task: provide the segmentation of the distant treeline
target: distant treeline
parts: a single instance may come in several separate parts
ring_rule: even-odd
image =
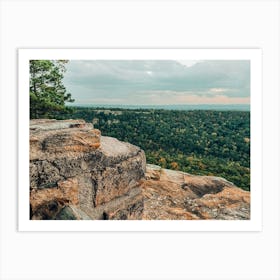
[[[57,118],[65,118],[83,119],[89,122],[93,122],[95,128],[101,129],[102,135],[115,137],[120,140],[129,142],[140,147],[145,151],[148,163],[156,164],[166,168],[188,172],[193,174],[204,175],[210,175],[223,177],[232,182],[242,189],[250,190],[250,112],[246,111],[225,111],[203,110],[184,111],[172,110],[138,109],[96,108],[74,107],[74,112],[67,114],[57,116]]]

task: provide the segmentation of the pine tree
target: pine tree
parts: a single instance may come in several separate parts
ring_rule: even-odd
[[[66,60],[30,60],[30,118],[49,118],[54,117],[60,113],[67,112],[67,109],[64,102],[73,102],[75,101],[71,98],[71,93],[67,93],[65,86],[63,84],[63,76],[66,70],[65,65],[68,61]]]

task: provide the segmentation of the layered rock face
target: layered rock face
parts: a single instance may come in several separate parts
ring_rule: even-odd
[[[53,120],[31,120],[30,125],[30,218],[32,219],[140,219],[143,211],[143,199],[139,182],[144,177],[145,167],[145,154],[141,149],[128,143],[121,142],[114,138],[108,137],[102,137],[99,130],[93,129],[92,125],[80,120],[57,121]]]
[[[192,219],[196,220],[201,219],[250,219],[250,193],[242,190],[222,178],[206,176],[196,176],[178,171],[163,169],[158,166],[146,164],[145,155],[141,149],[131,144],[119,141],[114,138],[101,136],[100,130],[93,129],[91,124],[86,123],[82,120],[68,120],[64,121],[50,120],[31,120],[30,125],[30,219],[84,219],[149,219],[177,219],[181,220]]]

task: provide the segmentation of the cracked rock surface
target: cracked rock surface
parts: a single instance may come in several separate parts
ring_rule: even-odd
[[[141,149],[128,143],[121,142],[114,138],[108,137],[102,137],[100,131],[93,128],[91,124],[86,123],[82,120],[69,120],[65,121],[49,120],[32,120],[30,125],[30,219],[57,219],[65,217],[80,219],[84,217],[91,219],[141,219],[143,208],[143,199],[139,185],[140,179],[144,178],[145,166],[145,154]],[[63,208],[72,206],[67,210]]]

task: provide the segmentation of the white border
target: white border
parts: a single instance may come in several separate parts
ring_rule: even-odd
[[[261,49],[18,49],[18,71],[19,81],[18,85],[19,101],[19,137],[18,141],[19,159],[18,165],[19,175],[19,184],[18,189],[19,197],[18,220],[18,230],[21,231],[261,231],[262,229],[262,81]],[[29,220],[29,59],[68,59],[70,60],[119,59],[149,59],[200,60],[250,60],[251,64],[251,219],[243,221],[190,220],[170,221],[93,221],[37,221]]]

